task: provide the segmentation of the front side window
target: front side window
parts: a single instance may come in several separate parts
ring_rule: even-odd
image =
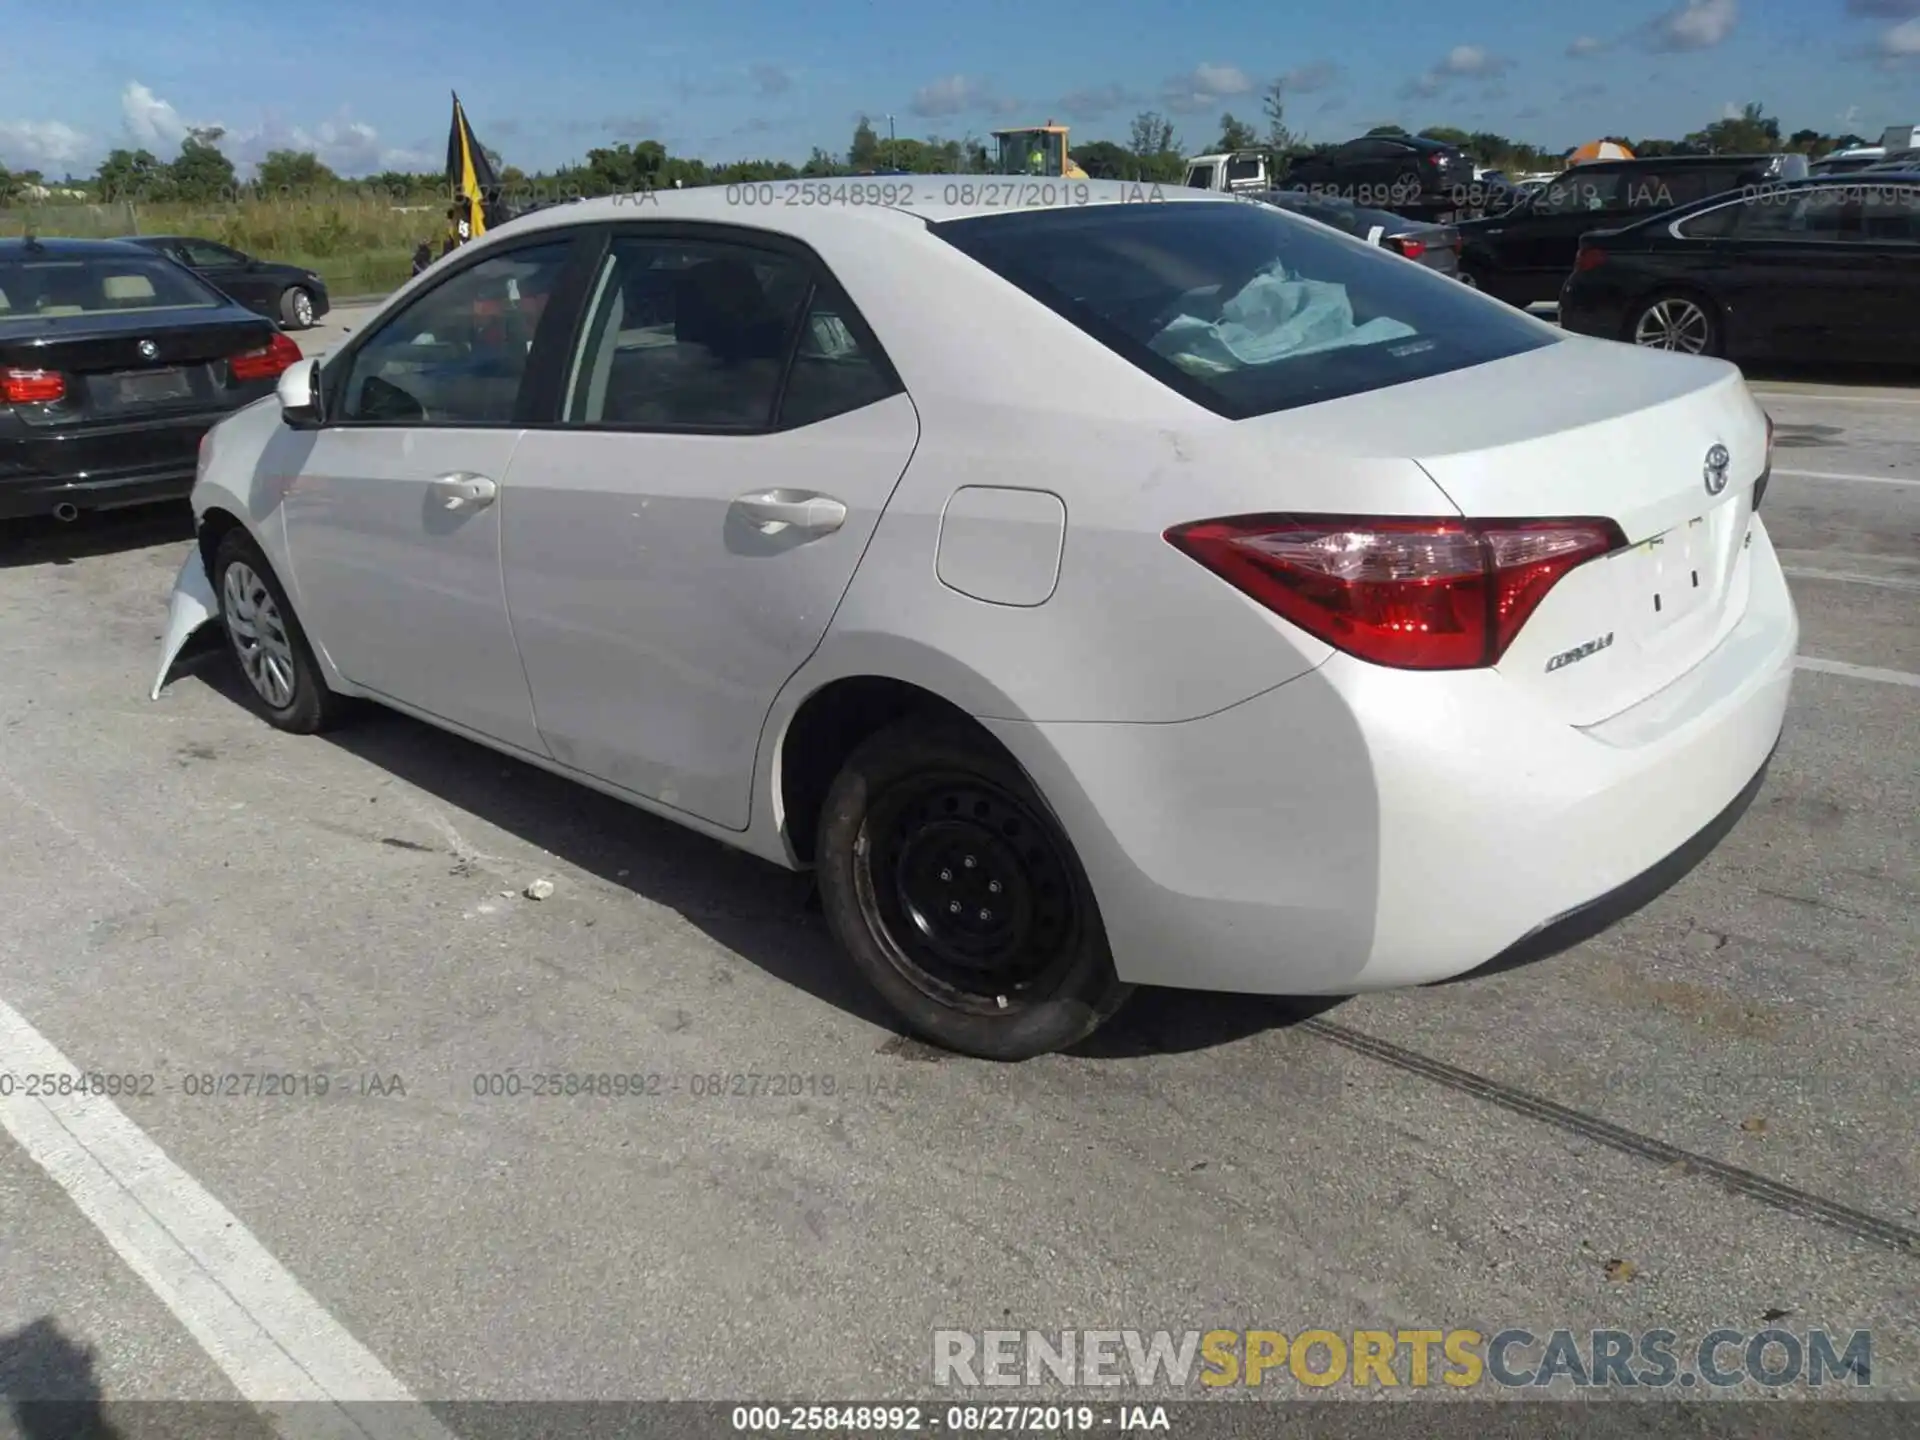
[[[1186,202],[1105,205],[967,217],[935,225],[934,232],[1159,380],[1217,413],[1239,419],[1383,388],[1508,357],[1558,342],[1534,321],[1447,278],[1264,205]]]
[[[188,263],[197,266],[210,268],[231,267],[244,263],[245,257],[227,248],[204,241],[189,241],[182,246]]]
[[[228,303],[202,282],[167,259],[137,253],[83,256],[46,254],[0,260],[0,291],[5,297],[5,311],[11,318],[27,315],[54,316],[178,309],[209,309]]]
[[[535,332],[546,302],[556,287],[573,245],[568,239],[493,254],[432,287],[383,324],[350,356],[337,418],[346,423],[387,424],[499,425],[512,423]]]

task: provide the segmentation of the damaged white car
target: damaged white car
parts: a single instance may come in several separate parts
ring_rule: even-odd
[[[943,1046],[1013,1060],[1075,1044],[1141,984],[1325,995],[1433,981],[1530,947],[1549,948],[1640,902],[1714,845],[1759,786],[1787,705],[1798,620],[1759,512],[1771,461],[1771,425],[1731,365],[1567,335],[1392,254],[1268,207],[1110,183],[911,176],[771,186],[757,207],[721,188],[553,208],[506,225],[417,278],[329,359],[286,371],[277,397],[219,425],[203,448],[193,499],[200,539],[182,570],[155,696],[188,633],[217,617],[260,712],[284,730],[317,731],[366,698],[558,773],[784,866],[816,870],[826,916],[853,962],[912,1028]]]

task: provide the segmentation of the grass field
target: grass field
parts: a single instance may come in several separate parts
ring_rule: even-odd
[[[30,226],[37,235],[95,238],[137,234],[184,234],[221,242],[261,258],[303,266],[321,275],[333,293],[341,295],[385,293],[408,277],[414,246],[427,239],[437,254],[444,223],[439,205],[430,197],[401,209],[387,198],[335,197],[248,200],[222,205],[50,204],[36,207],[0,209],[0,236],[19,236]]]

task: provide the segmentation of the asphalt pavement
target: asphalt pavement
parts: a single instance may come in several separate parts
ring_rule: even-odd
[[[171,581],[189,540],[181,509],[26,527],[0,562],[0,1072],[64,1067],[122,1077],[129,1094],[53,1126],[0,1099],[0,1394],[258,1399],[315,1385],[429,1399],[927,1397],[934,1329],[1497,1328],[1871,1329],[1876,1394],[1920,1399],[1920,999],[1914,984],[1920,896],[1920,391],[1756,380],[1779,427],[1778,469],[1764,509],[1801,604],[1807,662],[1767,787],[1719,851],[1648,909],[1569,953],[1503,974],[1323,1007],[1149,990],[1081,1052],[1000,1068],[904,1044],[836,954],[799,880],[490,752],[381,711],[324,740],[283,736],[250,717],[217,657],[147,701]],[[534,1097],[530,1076],[660,1076],[641,1096]],[[298,338],[318,354],[356,314]],[[212,1095],[221,1076],[281,1077]]]

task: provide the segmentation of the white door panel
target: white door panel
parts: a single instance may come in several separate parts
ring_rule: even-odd
[[[776,693],[818,644],[918,439],[917,416],[907,396],[898,395],[833,418],[781,433],[739,436],[554,429],[529,431],[501,488],[506,596],[543,736],[554,758],[611,783],[738,830],[748,823],[750,782],[760,730]]]
[[[348,681],[522,748],[543,752],[506,608],[500,570],[500,499],[489,499],[485,482],[500,483],[524,432],[512,429],[375,427],[322,429],[284,501],[288,546],[300,594],[302,618]]]

